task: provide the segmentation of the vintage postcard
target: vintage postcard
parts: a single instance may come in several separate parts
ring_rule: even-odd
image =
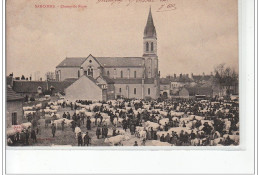
[[[239,91],[238,22],[238,0],[232,0],[50,0],[6,0],[6,138],[7,147],[69,146],[74,147],[125,146],[147,147],[152,146],[236,146],[240,145]]]

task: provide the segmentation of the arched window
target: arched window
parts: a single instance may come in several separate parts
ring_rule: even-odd
[[[80,70],[78,70],[78,79],[80,76]]]
[[[121,78],[123,78],[123,71],[121,71]]]
[[[150,95],[150,88],[148,88],[148,95]]]
[[[136,88],[134,88],[134,94],[136,94]]]
[[[110,76],[110,72],[108,70],[107,72],[107,76],[109,77]]]
[[[136,78],[136,71],[134,71],[134,78]]]
[[[93,69],[90,65],[90,67],[88,67],[88,73],[87,71],[88,75],[89,76],[93,77]]]
[[[150,43],[146,42],[146,51],[149,51],[149,44]]]
[[[153,42],[151,42],[151,51],[153,51]]]

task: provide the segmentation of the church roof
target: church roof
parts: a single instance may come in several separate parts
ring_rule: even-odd
[[[83,57],[71,58],[73,57],[69,58],[67,57],[55,68],[62,67],[80,67],[87,58],[88,57]]]
[[[149,13],[146,26],[144,30],[144,38],[149,37],[157,37],[156,32],[156,31],[153,21],[151,10],[151,7]]]
[[[143,67],[144,65],[144,58],[142,57],[92,57],[95,58],[98,62],[100,64],[104,67]],[[67,58],[62,61],[56,68],[61,67],[81,67],[81,66],[87,58],[88,57],[70,57],[72,58]]]
[[[98,61],[103,67],[143,67],[144,65],[144,58],[140,57],[95,57]]]

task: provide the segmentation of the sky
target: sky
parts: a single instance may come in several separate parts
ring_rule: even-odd
[[[49,71],[55,71],[55,67],[66,57],[87,57],[90,53],[94,56],[101,57],[124,56],[129,57],[134,56],[141,57],[143,53],[143,34],[150,6],[152,10],[152,14],[157,33],[159,68],[162,76],[184,73],[187,74],[200,74],[204,73],[209,74],[214,71],[214,67],[223,63],[238,71],[238,11],[237,0],[18,0],[6,0],[6,71],[7,75],[13,72],[15,76],[25,75],[27,77],[34,74],[35,71],[40,71],[42,77]],[[35,5],[55,5],[55,8],[35,8]],[[70,6],[75,5],[88,6],[85,8],[60,8],[63,6]]]

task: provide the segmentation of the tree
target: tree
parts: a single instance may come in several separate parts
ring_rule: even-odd
[[[225,67],[225,64],[221,64],[217,66],[216,66],[214,70],[215,74],[214,80],[215,78],[215,84],[218,84],[220,87],[221,91],[226,91],[226,94],[229,95],[232,93],[231,89],[232,85],[233,87],[237,86],[238,82],[238,74],[235,70],[230,68],[231,67]]]

